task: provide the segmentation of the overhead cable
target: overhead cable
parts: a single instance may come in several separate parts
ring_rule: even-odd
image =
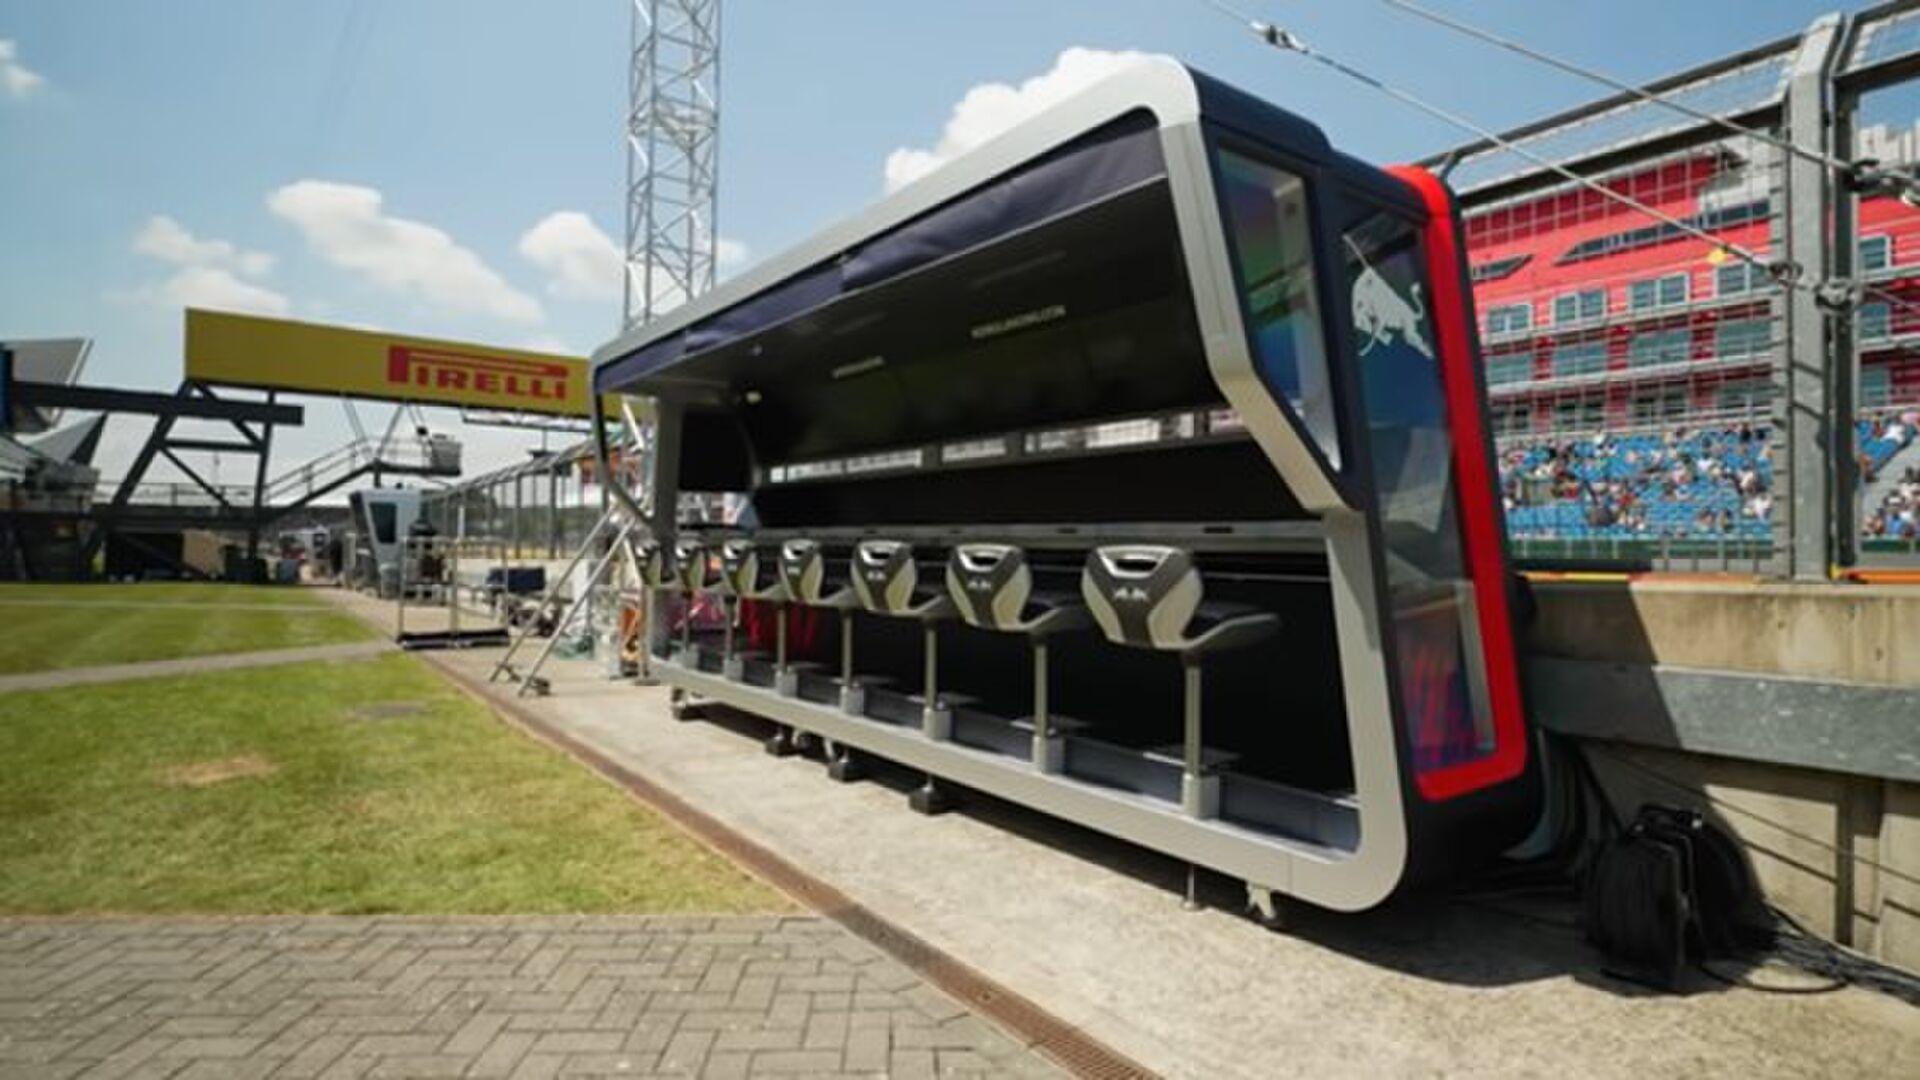
[[[1302,56],[1430,116],[1475,135],[1489,143],[1614,202],[1706,244],[1712,248],[1765,271],[1771,280],[1784,287],[1809,291],[1823,309],[1835,312],[1847,310],[1858,300],[1855,288],[1838,283],[1810,283],[1802,280],[1804,270],[1799,264],[1785,260],[1769,260],[1744,246],[1714,234],[1537,153],[1486,126],[1389,83],[1315,48],[1287,28],[1251,16],[1222,0],[1198,0],[1205,6],[1237,22],[1269,47]],[[1920,311],[1920,305],[1871,284],[1858,289],[1909,311]]]

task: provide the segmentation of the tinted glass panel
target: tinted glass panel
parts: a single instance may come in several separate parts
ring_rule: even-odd
[[[1715,353],[1721,359],[1736,359],[1764,354],[1769,349],[1771,342],[1771,323],[1761,319],[1728,320],[1719,324],[1715,331]]]
[[[1473,688],[1482,681],[1470,677],[1478,658],[1466,631],[1474,619],[1458,521],[1451,437],[1433,330],[1420,299],[1426,293],[1417,229],[1396,216],[1380,212],[1345,234],[1346,275],[1354,299],[1357,354],[1387,558],[1388,586],[1406,731],[1417,771],[1454,765],[1489,754],[1495,745],[1490,715]],[[1382,324],[1363,317],[1368,307],[1405,313],[1405,318]]]
[[[1605,342],[1578,342],[1557,346],[1552,355],[1552,371],[1555,376],[1568,376],[1594,373],[1605,369],[1607,356]]]
[[[1528,381],[1533,377],[1533,357],[1531,352],[1525,353],[1489,356],[1486,361],[1486,379],[1489,384],[1496,385]]]
[[[397,534],[397,509],[391,502],[376,502],[371,505],[369,509],[377,542],[387,544],[395,542]]]
[[[1330,463],[1339,466],[1337,427],[1315,287],[1311,247],[1311,219],[1304,183],[1289,172],[1224,149],[1218,158],[1240,292],[1245,303],[1255,363],[1268,388],[1288,405]]]
[[[1890,238],[1884,235],[1862,237],[1859,243],[1859,261],[1861,270],[1868,272],[1882,270],[1890,265]]]
[[[1691,333],[1684,329],[1635,334],[1629,341],[1628,362],[1629,367],[1638,367],[1682,363],[1689,359],[1691,348]]]
[[[1887,337],[1889,332],[1889,305],[1881,302],[1862,304],[1858,310],[1858,336],[1863,340],[1875,340]]]

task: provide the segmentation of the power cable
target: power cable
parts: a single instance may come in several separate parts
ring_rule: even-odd
[[[1767,271],[1776,280],[1790,281],[1800,270],[1795,265],[1770,263],[1744,247],[1713,235],[1702,229],[1529,150],[1481,124],[1377,78],[1309,45],[1302,38],[1281,26],[1245,16],[1221,0],[1199,0],[1215,10],[1244,23],[1245,27],[1264,43],[1276,49],[1297,54],[1442,121],[1466,131],[1619,204],[1711,245],[1716,249]]]
[[[1459,18],[1429,9],[1408,0],[1380,0],[1384,5],[1586,80],[1630,95],[1640,100],[1715,126],[1733,134],[1754,139],[1780,151],[1846,175],[1850,180],[1857,179],[1878,163],[1848,161],[1828,154],[1796,145],[1782,138],[1691,106],[1659,93],[1642,88],[1467,23]],[[1900,177],[1907,189],[1914,189],[1912,178]]]
[[[1912,885],[1920,885],[1920,877],[1869,857],[1848,851],[1829,841],[1773,820],[1761,814],[1693,787],[1661,771],[1606,748],[1588,744],[1585,748],[1588,753],[1598,753],[1614,763],[1661,783],[1675,790],[1700,798],[1717,809],[1755,821],[1795,840],[1821,848],[1841,859],[1871,867],[1882,873]]]
[[[1809,291],[1821,308],[1835,315],[1855,304],[1854,291],[1871,294],[1910,312],[1920,312],[1920,305],[1881,288],[1836,282],[1812,284],[1802,280],[1803,268],[1790,261],[1768,261],[1756,253],[1532,151],[1488,127],[1373,76],[1315,48],[1285,27],[1249,16],[1223,0],[1197,0],[1209,8],[1239,23],[1267,46],[1302,56],[1443,122],[1469,132],[1487,142],[1608,199],[1766,272],[1773,281],[1786,288]]]

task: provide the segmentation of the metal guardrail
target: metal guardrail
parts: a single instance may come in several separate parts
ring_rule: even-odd
[[[217,485],[212,491],[192,482],[143,481],[135,486],[127,503],[131,506],[218,510],[223,506],[214,491],[234,506],[250,506],[254,489],[249,485]],[[103,481],[97,486],[94,498],[96,504],[110,503],[120,489],[120,481]]]
[[[1510,539],[1512,557],[1527,569],[1603,564],[1616,569],[1654,569],[1677,571],[1762,573],[1774,550],[1774,541],[1723,536],[1698,538],[1670,537],[1623,538],[1591,538],[1517,536]]]

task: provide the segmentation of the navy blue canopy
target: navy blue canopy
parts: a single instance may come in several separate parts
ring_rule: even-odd
[[[832,302],[1163,178],[1165,166],[1153,120],[1143,112],[1109,125],[847,251],[837,259],[817,264],[710,317],[595,370],[596,391],[619,391],[664,366],[766,330]]]

